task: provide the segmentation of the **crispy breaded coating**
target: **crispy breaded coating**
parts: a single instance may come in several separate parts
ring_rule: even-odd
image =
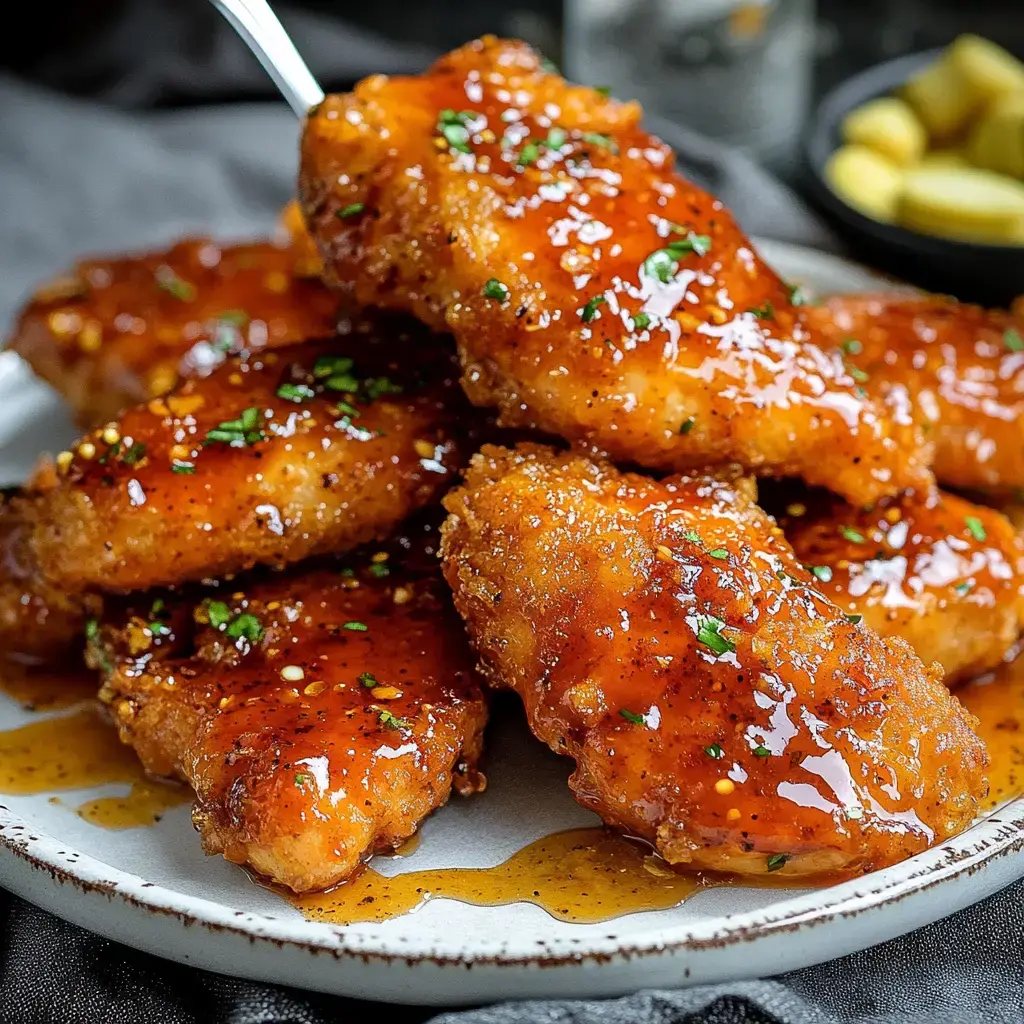
[[[950,487],[1007,494],[1024,486],[1024,317],[957,302],[944,296],[905,297],[884,294],[837,296],[818,307],[807,307],[804,314],[812,328],[841,351],[869,393],[881,399],[905,401],[935,447],[933,469],[939,482]]]
[[[485,787],[477,768],[487,711],[467,640],[435,561],[427,569],[402,567],[400,546],[393,545],[382,562],[366,550],[346,568],[296,569],[249,584],[236,583],[199,601],[171,597],[109,621],[93,645],[92,659],[110,671],[101,696],[110,705],[122,739],[136,750],[149,772],[183,777],[196,791],[193,819],[207,853],[222,855],[300,893],[328,888],[347,878],[371,852],[400,845],[430,812],[445,803],[452,788],[464,795]]]
[[[797,557],[816,576],[818,589],[845,611],[862,614],[867,625],[883,636],[900,636],[911,644],[924,663],[940,662],[950,685],[998,666],[1019,634],[1024,615],[1024,546],[1011,523],[1000,513],[941,491],[909,493],[860,510],[824,493],[805,495],[801,502],[791,502],[780,523]]]
[[[95,612],[98,607],[97,599],[71,593],[52,584],[39,572],[27,535],[31,530],[9,501],[14,494],[0,499],[0,651],[4,655],[21,654],[53,660],[61,659],[75,640],[80,639],[88,610]]]
[[[27,525],[32,560],[51,583],[73,591],[130,591],[232,574],[257,564],[282,565],[319,553],[339,553],[388,534],[409,514],[438,500],[463,463],[469,409],[455,382],[454,359],[443,342],[426,338],[408,346],[394,339],[398,326],[366,323],[346,337],[232,360],[204,379],[186,381],[167,395],[129,410],[113,424],[95,431],[37,475],[28,494],[14,503]]]
[[[640,110],[549,74],[526,44],[486,38],[448,54],[422,76],[368,77],[351,94],[330,96],[308,117],[302,143],[300,201],[333,281],[359,304],[400,309],[456,336],[463,365],[463,384],[474,404],[497,407],[504,426],[536,428],[654,470],[676,470],[734,461],[763,474],[798,475],[863,502],[929,481],[915,429],[901,410],[891,414],[864,395],[837,356],[822,351],[797,316],[784,283],[763,263],[721,203],[673,170],[671,149],[639,128]]]
[[[571,785],[577,800],[615,826],[652,842],[669,862],[750,875],[867,872],[912,855],[967,826],[986,790],[984,748],[972,731],[973,720],[904,642],[854,624],[816,588],[767,514],[754,505],[751,481],[725,475],[676,476],[659,482],[574,455],[530,445],[511,450],[488,446],[473,461],[464,485],[447,495],[442,547],[445,573],[490,681],[516,690],[523,699],[531,728],[540,739],[577,762]]]
[[[268,242],[225,246],[205,238],[183,240],[164,252],[80,261],[69,274],[40,287],[22,314],[7,346],[20,354],[39,375],[65,397],[79,422],[88,428],[117,417],[124,409],[170,390],[181,377],[204,376],[232,354],[332,336],[339,318],[337,297],[317,281],[303,280],[308,274],[309,252]]]

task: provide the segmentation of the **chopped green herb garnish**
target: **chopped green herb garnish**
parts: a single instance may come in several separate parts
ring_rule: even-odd
[[[411,723],[405,719],[397,717],[391,712],[387,710],[382,710],[377,718],[382,727],[394,729],[409,728]]]
[[[794,306],[801,306],[807,304],[807,298],[800,285],[786,283],[785,286],[787,290],[790,303]]]
[[[545,73],[555,75],[560,75],[560,69],[550,58],[542,57],[540,61],[540,67]]]
[[[227,625],[226,634],[233,639],[243,638],[252,643],[258,643],[264,635],[263,627],[259,619],[251,613],[246,612],[238,615]]]
[[[146,449],[145,443],[141,442],[136,442],[122,454],[122,462],[130,466],[136,465],[145,457]]]
[[[170,266],[162,265],[156,271],[156,282],[161,289],[181,301],[190,301],[195,298],[196,291],[193,285],[179,276]]]
[[[173,473],[185,475],[193,475],[195,472],[195,465],[191,462],[175,461],[171,466],[171,470]]]
[[[537,161],[540,155],[540,144],[536,141],[530,139],[522,148],[518,160],[518,164],[523,167],[529,166]]]
[[[650,315],[644,312],[639,312],[632,317],[634,330],[646,330],[650,325],[652,318]]]
[[[855,625],[860,623],[863,619],[863,615],[858,613],[851,613],[845,615],[846,620],[851,624]]]
[[[101,465],[106,465],[110,460],[119,456],[121,452],[122,444],[120,440],[110,445],[105,453],[97,459],[97,463]]]
[[[469,143],[470,134],[466,126],[476,115],[472,112],[467,111],[459,112],[449,109],[440,111],[436,129],[445,139],[451,149],[465,153],[473,153],[472,149]]]
[[[90,619],[85,624],[84,630],[86,639],[91,642],[97,640],[99,636],[99,624],[97,619]]]
[[[854,528],[849,526],[843,526],[840,530],[841,535],[847,540],[853,543],[859,544],[865,542],[865,538],[864,535]]]
[[[754,756],[762,758],[770,756],[770,751],[765,747],[759,744],[758,746],[753,749]]]
[[[590,132],[585,132],[581,134],[581,141],[589,145],[605,149],[614,154],[618,154],[618,147],[614,140],[608,135],[600,133]]]
[[[592,321],[596,315],[598,306],[607,303],[607,299],[603,294],[592,298],[587,302],[583,308],[581,315],[583,322],[588,323]]]
[[[679,430],[679,434],[684,435],[688,434],[693,428],[695,424],[695,417],[690,417],[681,424]]]
[[[698,642],[706,646],[719,656],[735,652],[736,648],[732,640],[722,635],[720,631],[725,625],[723,621],[712,615],[700,615],[696,618],[698,623],[697,638]]]
[[[221,312],[216,319],[226,324],[239,328],[248,323],[249,317],[246,311],[241,309],[232,309]]]
[[[296,773],[294,777],[294,782],[297,788],[301,788],[310,780],[310,776],[304,773]]]
[[[763,306],[751,308],[747,311],[751,313],[757,318],[763,320],[775,320],[775,311],[774,306],[770,301],[766,301]]]
[[[855,366],[847,366],[846,368],[851,377],[858,383],[862,384],[867,382],[870,378],[867,373]]]
[[[1019,331],[1011,327],[1004,332],[1003,338],[1006,349],[1012,352],[1017,352],[1024,351],[1024,340]]]
[[[789,855],[779,853],[769,857],[767,861],[767,870],[770,872],[780,869],[786,864],[789,859]]]
[[[709,236],[690,233],[686,238],[671,241],[663,248],[652,253],[643,263],[643,269],[647,276],[655,277],[662,283],[667,284],[671,282],[676,271],[678,261],[691,252],[702,257],[710,250],[711,240]]]
[[[495,278],[491,278],[485,284],[482,293],[485,298],[501,301],[506,301],[509,294],[509,290],[507,286]]]
[[[631,711],[627,709],[620,709],[619,713],[622,718],[634,725],[643,725],[647,723],[644,716]]]
[[[974,587],[974,581],[966,581],[957,585],[954,589],[958,594],[963,595],[969,592]]]
[[[86,639],[95,662],[107,677],[112,674],[114,668],[108,657],[106,649],[100,643],[100,627],[97,619],[91,619],[86,621],[84,629]]]
[[[368,631],[368,627],[364,623],[356,621],[349,621],[344,623],[342,628],[346,630],[358,632],[364,632]]]
[[[966,516],[965,523],[969,532],[974,539],[980,542],[986,541],[987,533],[983,524],[979,518],[972,516]]]
[[[215,628],[219,628],[228,624],[232,617],[231,611],[229,607],[225,602],[214,600],[210,600],[207,604],[206,608],[209,624]]]
[[[649,277],[655,278],[665,285],[672,281],[676,267],[676,261],[666,249],[659,249],[646,258],[642,266],[644,273]]]
[[[362,672],[357,678],[361,686],[368,688],[374,688],[378,686],[378,680],[376,676],[369,672]]]
[[[339,575],[345,578],[355,578],[355,571],[351,566],[347,566],[339,569]]]
[[[338,219],[345,220],[356,216],[365,210],[365,204],[360,202],[356,202],[347,205],[335,212]]]
[[[594,86],[594,91],[604,98],[606,98],[610,95],[611,87],[606,85],[600,86]]]
[[[401,394],[403,391],[403,387],[393,382],[387,377],[374,377],[363,380],[363,390],[368,400],[372,402],[383,395],[390,394]]]
[[[714,548],[707,552],[709,556],[716,559],[726,559],[728,556],[728,551],[723,548]]]
[[[703,748],[705,753],[714,759],[721,759],[723,756],[723,748],[718,744],[716,743]]]
[[[817,565],[807,567],[812,575],[822,582],[827,583],[831,581],[833,577],[833,569],[828,566]]]
[[[696,543],[701,543],[701,537],[696,531],[690,530],[685,530],[682,535],[684,539]]]
[[[370,575],[378,579],[387,577],[390,573],[390,569],[388,565],[382,562],[377,562],[375,563],[371,563],[368,569]]]
[[[297,403],[313,398],[315,396],[315,392],[313,388],[305,384],[287,382],[280,385],[276,392],[277,397]]]
[[[322,355],[314,362],[313,375],[315,379],[325,379],[336,375],[349,373],[354,365],[354,360],[350,357],[326,355]]]
[[[846,354],[853,355],[858,355],[862,353],[863,349],[862,343],[857,338],[848,338],[842,342],[841,347]]]
[[[560,150],[567,140],[568,136],[566,131],[559,127],[552,127],[549,131],[545,144],[546,148],[556,151]]]
[[[237,420],[224,421],[207,433],[204,444],[220,443],[252,445],[265,439],[265,433],[259,425],[260,411],[257,406],[245,408]]]

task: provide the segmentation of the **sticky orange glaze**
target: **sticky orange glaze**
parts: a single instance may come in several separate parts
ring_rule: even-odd
[[[537,55],[523,44],[486,38],[451,53],[420,77],[366,78],[352,94],[329,96],[308,118],[302,142],[300,200],[334,282],[361,304],[405,309],[436,329],[451,329],[460,345],[464,386],[475,404],[498,407],[504,426],[537,428],[652,469],[678,469],[734,460],[763,473],[799,475],[864,501],[927,481],[915,430],[903,413],[891,417],[862,394],[837,355],[822,352],[799,321],[784,283],[763,263],[721,203],[675,172],[669,147],[640,129],[640,110],[542,71]]]
[[[816,575],[818,588],[842,609],[864,615],[865,623],[882,635],[897,635],[909,641],[926,664],[937,661],[944,667],[947,683],[954,683],[998,665],[1018,635],[1024,616],[1024,546],[1010,522],[1002,514],[949,494],[935,491],[924,494],[910,493],[860,509],[822,493],[805,495],[802,501],[789,503],[780,523],[798,559]]]
[[[834,297],[821,306],[805,308],[809,326],[842,351],[847,362],[858,371],[866,391],[877,396],[903,396],[935,448],[933,469],[940,482],[952,487],[1004,492],[1024,486],[1024,316],[984,309],[939,296],[913,298],[879,295]]]
[[[31,525],[31,551],[45,578],[69,590],[134,590],[233,573],[256,564],[286,564],[317,553],[342,552],[373,538],[385,536],[407,515],[437,499],[462,464],[468,409],[454,380],[454,360],[444,345],[419,332],[420,342],[402,344],[398,326],[363,323],[351,326],[347,337],[234,359],[204,379],[185,382],[165,396],[129,410],[115,424],[95,431],[35,478],[32,495],[14,503]]]
[[[268,242],[225,246],[203,237],[181,241],[168,250],[142,255],[80,261],[69,273],[41,287],[22,314],[8,346],[23,356],[38,374],[66,397],[83,426],[92,426],[118,416],[123,409],[170,390],[180,376],[204,376],[231,354],[333,335],[337,318],[338,299],[318,282],[300,279],[308,273],[309,253]]]
[[[250,866],[275,882],[301,892],[327,888],[346,878],[372,850],[400,846],[429,812],[446,801],[451,789],[468,793],[485,785],[475,768],[487,713],[463,631],[433,557],[426,569],[398,543],[379,552],[364,550],[347,565],[274,574],[248,586],[237,583],[184,610],[172,597],[154,613],[148,605],[115,628],[104,629],[91,654],[112,669],[102,695],[110,704],[124,740],[135,748],[149,771],[183,776],[197,791],[194,819],[207,851]],[[405,542],[422,548],[429,534]]]
[[[857,873],[898,861],[967,826],[986,791],[984,747],[971,731],[972,719],[904,642],[856,625],[818,590],[767,515],[754,504],[750,481],[730,476],[671,477],[661,482],[537,446],[488,447],[473,462],[465,484],[444,499],[450,514],[443,531],[444,570],[488,676],[520,693],[536,736],[577,762],[571,785],[578,801],[628,833],[649,840],[669,862],[748,875]]]
[[[300,205],[297,200],[292,200],[281,210],[280,225],[289,246],[296,256],[296,271],[300,276],[318,278],[323,274],[323,264],[315,241],[308,232]]]

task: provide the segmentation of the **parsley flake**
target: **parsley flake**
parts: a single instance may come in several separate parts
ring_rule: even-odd
[[[724,756],[722,746],[716,743],[703,748],[704,752],[713,759],[720,759]]]
[[[714,548],[707,552],[709,556],[716,559],[726,559],[728,556],[728,551],[723,548]]]
[[[696,531],[690,530],[685,530],[682,535],[684,539],[696,543],[701,543],[701,537]]]
[[[841,343],[841,348],[844,353],[851,355],[858,355],[862,353],[863,349],[862,343],[857,338],[847,338]]]
[[[226,634],[233,639],[244,639],[251,643],[257,643],[262,639],[264,632],[261,622],[254,614],[246,612],[238,615],[227,625]]]
[[[346,220],[356,216],[365,210],[365,204],[361,202],[354,202],[336,211],[336,217],[341,220]]]
[[[158,287],[180,301],[192,301],[196,295],[196,289],[192,284],[181,277],[168,265],[161,265],[157,270],[155,276]]]
[[[833,577],[833,569],[828,566],[816,565],[807,567],[810,573],[815,577],[822,582],[827,583],[831,581]]]
[[[770,301],[766,301],[763,306],[751,308],[747,311],[751,313],[759,320],[775,320],[775,310],[773,305]]]
[[[847,540],[852,543],[859,544],[864,543],[865,539],[864,535],[854,528],[850,526],[843,526],[840,530],[841,535]]]
[[[485,284],[482,293],[485,298],[492,299],[503,302],[507,300],[509,295],[509,290],[507,286],[496,278],[491,278]]]
[[[368,632],[368,626],[362,622],[354,621],[349,621],[344,623],[342,628],[349,631],[358,632]]]
[[[122,462],[130,466],[136,465],[145,457],[146,449],[146,444],[143,442],[136,442],[122,454]]]
[[[618,154],[618,147],[614,140],[608,135],[602,133],[588,132],[581,133],[581,141],[595,147],[605,149],[614,154]]]
[[[974,587],[974,581],[965,581],[955,586],[955,591],[961,595],[967,594]]]
[[[602,304],[607,303],[607,298],[603,295],[592,297],[585,305],[581,313],[581,318],[585,324],[592,321],[597,314],[597,308]]]
[[[787,283],[785,285],[791,305],[796,306],[806,305],[808,302],[807,297],[800,285]]]
[[[176,474],[187,475],[195,475],[195,466],[193,462],[176,461],[171,464],[171,471]]]
[[[546,148],[556,151],[560,150],[566,143],[568,136],[567,132],[563,129],[559,127],[552,127],[549,131],[545,144]]]
[[[277,397],[286,400],[299,403],[312,398],[316,395],[313,388],[305,384],[287,382],[280,385],[276,392]]]
[[[679,432],[680,435],[686,435],[692,430],[695,424],[695,417],[691,416],[680,425]]]
[[[633,329],[639,331],[645,330],[650,326],[652,319],[651,315],[644,312],[639,312],[632,317],[633,325]]]
[[[387,564],[380,562],[376,563],[373,563],[369,566],[368,571],[371,576],[379,579],[387,577],[390,573],[390,569]]]
[[[783,867],[789,859],[789,855],[780,853],[769,856],[767,862],[767,870],[770,872],[775,871]]]
[[[1012,352],[1017,352],[1024,351],[1024,340],[1019,331],[1011,327],[1004,332],[1003,339],[1006,349]]]
[[[226,626],[232,617],[231,611],[229,607],[225,602],[216,600],[210,600],[207,604],[206,608],[209,624],[218,629],[222,626]]]
[[[983,524],[979,518],[972,516],[967,516],[964,521],[967,528],[972,537],[981,543],[987,539],[987,533]]]
[[[870,378],[867,373],[855,366],[846,366],[847,371],[854,381],[861,384],[866,383]]]
[[[606,85],[596,86],[595,85],[594,90],[596,93],[604,98],[606,98],[610,95],[611,91],[611,87]]]
[[[411,723],[407,720],[396,716],[391,712],[387,710],[382,710],[379,714],[378,721],[383,727],[393,729],[409,728]]]
[[[452,150],[465,153],[474,152],[469,144],[470,134],[466,125],[476,117],[475,113],[468,111],[457,112],[450,109],[440,111],[436,129],[447,142]]]
[[[855,625],[860,623],[863,619],[863,615],[858,613],[851,613],[845,615],[846,620],[851,624]]]
[[[720,631],[725,625],[723,621],[712,615],[698,615],[697,620],[698,625],[697,636],[698,642],[709,648],[718,656],[735,652],[736,648],[735,643],[729,638],[722,635]]]
[[[303,787],[305,783],[309,781],[310,777],[308,774],[302,773],[296,773],[294,777],[294,782],[296,787],[301,788]]]
[[[237,419],[221,422],[216,428],[209,430],[202,444],[207,445],[215,443],[225,443],[233,445],[252,445],[267,438],[264,432],[259,426],[260,412],[259,407],[253,406],[245,409]]]
[[[764,758],[770,756],[770,751],[764,746],[759,744],[758,746],[753,749],[753,755],[757,757]]]
[[[534,163],[539,159],[540,153],[540,144],[536,141],[530,139],[522,148],[518,160],[519,166],[526,167]]]
[[[633,725],[643,725],[647,723],[644,716],[631,711],[627,709],[620,709],[619,714],[620,716]]]
[[[691,252],[702,258],[710,250],[711,242],[710,236],[690,234],[685,238],[672,240],[663,248],[657,250],[645,259],[642,268],[646,276],[655,278],[665,285],[673,280],[679,261]]]
[[[378,680],[376,676],[369,672],[362,672],[357,678],[361,686],[368,688],[374,688],[378,686]]]

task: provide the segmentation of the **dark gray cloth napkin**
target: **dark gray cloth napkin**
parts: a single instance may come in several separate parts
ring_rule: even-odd
[[[130,113],[63,98],[11,80],[0,81],[0,329],[8,324],[31,286],[62,269],[78,254],[160,245],[185,232],[204,232],[223,237],[251,236],[268,230],[293,187],[297,127],[282,104],[250,105],[169,113]],[[926,929],[861,954],[777,978],[675,992],[649,992],[605,1002],[520,1003],[441,1015],[444,1024],[765,1024],[828,1024],[894,1021],[904,1024],[973,1024],[980,1021],[1019,1023],[1024,1017],[1024,887],[1017,884],[984,903]],[[91,935],[0,891],[0,1020],[6,1024],[48,1024],[227,1021],[236,1024],[271,1022],[317,1024],[372,1015],[391,1022],[432,1020],[437,1010],[381,1007],[221,977],[163,961]],[[673,126],[653,124],[678,149],[683,167],[730,206],[749,233],[824,246],[835,244],[790,190],[742,157]],[[144,76],[120,82],[131,98],[146,97],[156,86]],[[184,84],[194,81],[171,66],[164,72]]]

